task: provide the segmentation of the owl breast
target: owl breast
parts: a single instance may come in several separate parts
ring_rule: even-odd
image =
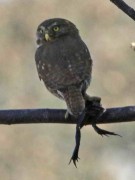
[[[42,45],[37,49],[35,57],[39,78],[43,80],[47,88],[50,89],[56,90],[60,89],[65,88],[71,85],[78,85],[82,82],[85,81],[88,85],[90,82],[91,77],[92,61],[89,52],[86,45],[84,43],[80,38],[75,39],[77,38],[65,37],[67,38],[63,38],[56,40],[58,41],[51,42],[47,42],[46,45]]]

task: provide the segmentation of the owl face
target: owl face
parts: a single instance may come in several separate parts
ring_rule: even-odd
[[[37,31],[37,43],[39,46],[44,44],[48,42],[54,41],[65,36],[69,36],[67,35],[73,36],[77,36],[78,34],[78,30],[75,25],[71,22],[67,20],[58,18],[53,18],[55,19],[49,19],[43,22],[38,26]]]

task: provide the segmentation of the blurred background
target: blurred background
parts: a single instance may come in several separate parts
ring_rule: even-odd
[[[40,82],[37,73],[35,64],[34,55],[36,48],[36,29],[39,23],[48,18],[59,17],[68,19],[75,23],[79,30],[82,38],[89,47],[93,61],[93,77],[91,85],[88,91],[89,95],[96,95],[102,97],[102,103],[105,108],[112,107],[135,105],[135,53],[130,47],[130,43],[135,40],[135,26],[134,22],[113,4],[109,1],[97,0],[76,0],[28,0],[0,0],[0,94],[0,109],[40,108],[66,108],[65,103],[51,95],[45,88],[42,82]],[[62,180],[77,180],[128,180],[126,179],[134,180],[135,158],[135,122],[130,123],[123,123],[108,125],[101,125],[100,127],[113,131],[122,135],[124,137],[115,137],[103,138],[96,134],[90,125],[82,129],[82,138],[80,152],[80,160],[77,170],[72,163],[69,167],[68,163],[71,156],[74,145],[74,141],[75,125],[48,124],[14,125],[10,126],[0,125],[0,172],[2,180]],[[125,0],[128,4],[135,8],[135,0]]]

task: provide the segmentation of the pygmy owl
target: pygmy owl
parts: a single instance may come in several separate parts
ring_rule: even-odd
[[[38,26],[37,33],[37,42],[38,46],[35,57],[37,69],[38,70],[39,78],[42,79],[47,89],[52,93],[58,97],[65,100],[66,104],[67,104],[68,112],[72,115],[76,117],[81,114],[85,107],[85,100],[86,90],[90,83],[91,77],[92,62],[89,51],[87,47],[80,37],[79,32],[75,25],[71,22],[64,19],[56,18],[54,19],[50,19],[45,21]]]
[[[89,51],[87,47],[80,37],[79,32],[75,25],[71,22],[67,20],[59,18],[53,18],[55,19],[50,19],[43,22],[38,26],[37,31],[37,43],[38,47],[35,56],[36,64],[38,73],[40,80],[42,79],[46,87],[51,93],[64,100],[67,105],[67,109],[68,113],[76,117],[77,119],[81,115],[85,108],[85,100],[87,97],[86,90],[90,84],[91,76],[92,64],[92,60]],[[76,151],[71,159],[75,162],[78,158],[78,149]]]
[[[38,46],[36,51],[35,58],[37,69],[40,80],[44,80],[43,81],[46,87],[51,93],[65,101],[67,105],[67,111],[70,115],[74,116],[77,120],[76,137],[76,145],[71,159],[76,166],[76,162],[78,159],[78,154],[80,142],[80,130],[81,124],[84,118],[85,112],[85,101],[90,97],[86,94],[86,90],[90,84],[91,78],[92,64],[92,60],[88,49],[86,45],[82,40],[79,34],[78,30],[74,24],[68,20],[63,19],[59,18],[53,18],[55,19],[50,19],[43,22],[38,26],[37,31],[37,44]],[[94,123],[94,129],[100,134],[107,134],[109,131],[102,131],[96,127]]]

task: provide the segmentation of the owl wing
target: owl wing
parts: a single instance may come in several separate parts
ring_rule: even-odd
[[[74,54],[71,57],[70,63],[71,63],[73,73],[76,78],[80,81],[86,80],[84,81],[90,81],[91,77],[92,65],[92,60],[88,49],[86,45],[82,42],[80,49]]]
[[[65,78],[65,83],[69,85],[78,84],[83,81],[87,81],[88,85],[90,82],[91,78],[92,64],[92,60],[88,49],[84,42],[81,39],[74,43],[74,40],[72,44],[70,43],[68,44],[67,42],[67,47],[64,49],[63,58],[60,63],[60,67],[64,67],[60,69],[62,70]]]
[[[87,81],[87,84],[89,84],[91,76],[92,61],[88,50],[86,45],[81,41],[78,42],[68,41],[65,42],[52,45],[49,47],[42,47],[38,48],[35,57],[38,72],[39,78],[43,80],[47,88],[52,90],[55,91],[59,89],[63,89],[71,85],[78,85],[83,81]]]

